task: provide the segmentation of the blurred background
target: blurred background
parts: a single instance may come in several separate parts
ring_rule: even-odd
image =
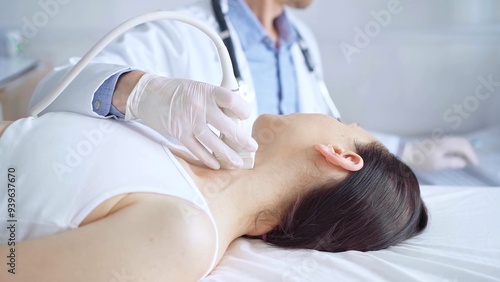
[[[481,100],[475,94],[476,88],[485,81],[492,80],[500,84],[500,1],[494,0],[363,0],[338,1],[316,0],[306,11],[292,11],[310,26],[317,38],[322,55],[325,81],[342,115],[349,121],[356,121],[366,128],[408,136],[421,136],[428,135],[437,128],[452,133],[463,133],[500,123],[500,85],[482,89],[488,97]],[[23,1],[5,0],[0,3],[0,29],[4,34],[10,31],[18,31],[29,39],[16,49],[22,49],[24,57],[35,60],[47,68],[60,64],[70,57],[83,55],[99,38],[116,25],[133,16],[159,9],[171,9],[179,6],[180,1],[168,0],[150,0],[146,1],[116,0],[101,1],[93,0],[53,0]],[[57,10],[52,13],[45,12],[42,6],[57,3]],[[390,18],[384,17],[392,4],[394,6]],[[31,81],[36,81],[44,74],[43,69],[38,76],[30,77]],[[192,1],[182,1],[182,5],[188,4]],[[11,53],[21,50],[6,50]]]

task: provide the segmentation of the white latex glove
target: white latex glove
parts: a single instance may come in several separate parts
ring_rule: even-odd
[[[413,167],[416,168],[428,170],[434,170],[450,168],[457,169],[463,168],[468,164],[478,165],[478,159],[471,144],[467,139],[460,137],[444,137],[439,139],[429,139],[410,142],[405,144],[401,158],[404,162]]]
[[[167,78],[150,74],[144,74],[138,82],[127,100],[125,120],[136,118],[140,119],[146,124],[160,133],[169,135],[174,137],[201,161],[211,169],[219,169],[220,165],[218,161],[202,144],[211,150],[218,156],[236,167],[240,167],[243,163],[242,158],[223,142],[207,125],[210,124],[232,141],[248,152],[255,152],[258,146],[249,133],[245,132],[237,123],[227,116],[221,109],[228,109],[241,119],[249,118],[251,109],[248,103],[236,93],[221,87],[191,80]]]

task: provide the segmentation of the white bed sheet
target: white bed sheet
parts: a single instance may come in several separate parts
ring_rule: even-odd
[[[216,269],[207,277],[200,281],[206,282],[219,281],[391,281],[500,281],[500,187],[454,187],[422,186],[422,194],[430,214],[430,221],[424,233],[401,244],[384,250],[363,253],[355,251],[340,253],[329,253],[307,250],[288,250],[269,246],[259,240],[239,239],[232,243],[228,251]]]

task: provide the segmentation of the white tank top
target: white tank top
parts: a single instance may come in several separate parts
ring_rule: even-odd
[[[187,173],[167,148],[163,145],[166,140],[159,134],[138,122],[124,122],[107,119],[93,118],[71,113],[50,113],[37,118],[31,117],[19,120],[10,125],[0,139],[0,167],[1,183],[5,183],[0,191],[0,221],[15,224],[15,242],[42,237],[78,227],[88,214],[100,204],[113,196],[128,193],[156,193],[181,198],[195,204],[205,211],[212,221],[215,230],[216,244],[211,270],[215,265],[218,248],[218,236],[215,222],[204,198]],[[0,245],[6,245],[12,233],[6,228],[0,228]]]

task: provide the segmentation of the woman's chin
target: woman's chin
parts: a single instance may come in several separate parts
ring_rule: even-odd
[[[284,116],[268,114],[263,114],[258,117],[255,121],[252,128],[252,137],[258,142],[259,146],[272,143],[275,138],[281,134],[281,133],[289,123],[288,119]]]
[[[261,137],[266,129],[267,128],[269,128],[269,121],[272,115],[268,114],[263,114],[258,116],[256,120],[254,122],[252,128],[252,137],[260,144],[259,140],[259,136]]]

